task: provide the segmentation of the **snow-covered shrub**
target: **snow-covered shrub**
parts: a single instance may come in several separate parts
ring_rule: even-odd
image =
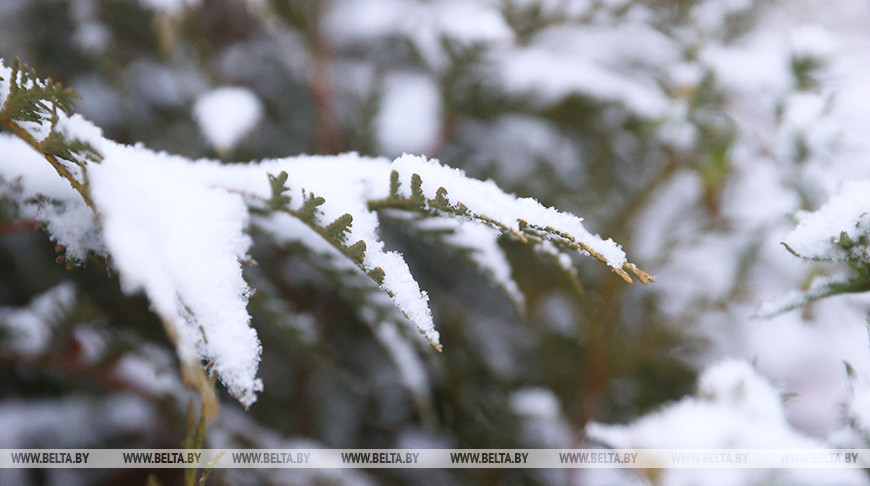
[[[70,184],[58,194],[20,191],[16,196],[21,207],[36,206],[35,220],[46,223],[53,240],[66,250],[66,262],[94,253],[118,271],[124,292],[144,291],[174,342],[190,383],[205,388],[208,382],[197,372],[199,361],[247,408],[264,386],[256,374],[262,348],[245,307],[253,289],[242,278],[242,265],[250,245],[249,224],[283,245],[295,242],[321,259],[336,272],[359,272],[373,292],[380,290],[388,296],[396,311],[379,313],[369,324],[376,327],[410,321],[438,352],[443,349],[424,293],[399,252],[385,250],[378,232],[378,211],[390,212],[426,229],[432,217],[442,232],[453,233],[463,249],[483,256],[473,259],[505,288],[516,291],[507,260],[493,243],[503,234],[570,262],[569,251],[599,258],[630,284],[632,274],[646,284],[653,278],[629,262],[618,244],[589,233],[577,217],[501,191],[492,181],[479,181],[423,157],[405,155],[392,161],[350,153],[336,156],[300,157],[232,165],[153,152],[143,147],[117,144],[103,137],[99,129],[72,112],[72,92],[51,81],[38,78],[33,70],[15,60],[9,68],[0,63],[0,123],[47,160],[58,174],[35,172],[31,167],[17,171],[15,165],[34,165],[32,153],[14,161],[2,178],[25,188],[48,184],[38,178],[61,176]],[[232,113],[251,119],[232,102],[229,109],[208,108],[213,101],[199,101],[195,109],[200,119]],[[25,151],[14,138],[0,140],[14,152]],[[41,207],[72,208],[69,214],[62,209],[41,216]],[[375,296],[369,306],[385,305]],[[515,292],[513,298],[520,303],[523,297]],[[462,239],[469,234],[483,238]],[[384,322],[384,313],[394,314]]]

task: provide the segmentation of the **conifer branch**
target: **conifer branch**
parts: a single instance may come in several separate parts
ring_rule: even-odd
[[[378,284],[383,283],[384,270],[380,268],[368,269],[363,264],[366,248],[365,242],[360,240],[348,245],[347,236],[353,221],[353,215],[346,213],[325,226],[318,224],[315,216],[323,213],[317,207],[325,203],[325,198],[311,194],[303,194],[305,199],[300,209],[294,210],[289,207],[290,197],[282,195],[290,189],[285,186],[288,176],[283,170],[278,176],[268,175],[273,193],[269,201],[272,209],[291,215],[304,223],[339,251],[345,255],[362,271]]]
[[[511,267],[497,241],[492,241],[487,234],[468,234],[469,230],[479,226],[466,220],[402,211],[386,211],[382,214],[408,231],[429,241],[466,262],[481,273],[511,301],[522,316],[527,312],[525,297],[510,274],[498,275],[490,265],[478,258],[486,258],[486,253],[496,251],[506,267]],[[495,232],[499,237],[502,233]],[[489,232],[489,226],[484,228]]]
[[[416,213],[423,216],[456,217],[486,225],[512,236],[524,243],[537,244],[546,241],[551,242],[561,249],[579,251],[588,254],[602,262],[609,263],[602,255],[572,236],[548,226],[543,227],[518,218],[518,230],[485,215],[469,211],[467,206],[461,202],[451,203],[446,187],[439,187],[434,198],[425,198],[422,188],[422,180],[419,174],[413,174],[411,178],[411,196],[405,196],[399,193],[399,174],[394,170],[391,174],[390,195],[384,199],[369,201],[369,208],[373,210],[396,210]],[[625,263],[622,268],[610,268],[628,283],[633,282],[629,273],[634,275],[644,284],[654,281],[654,277],[631,263]]]
[[[60,114],[67,116],[73,115],[75,109],[73,100],[79,97],[74,91],[49,78],[43,80],[38,77],[35,70],[24,64],[16,57],[12,62],[11,73],[8,80],[0,76],[0,81],[9,81],[9,93],[0,111],[0,124],[40,153],[65,180],[79,193],[90,208],[95,209],[87,191],[87,180],[83,172],[83,181],[78,180],[69,168],[58,159],[67,160],[82,168],[87,161],[99,162],[100,156],[95,149],[85,142],[76,140],[68,141],[56,129]],[[26,123],[39,125],[41,130],[47,129],[47,135],[39,141],[26,127]]]
[[[347,242],[347,237],[353,222],[353,216],[347,212],[325,226],[318,223],[319,216],[323,214],[319,207],[325,203],[325,198],[303,191],[303,201],[299,209],[290,208],[291,198],[285,194],[289,192],[289,188],[285,185],[289,177],[285,170],[277,175],[268,174],[269,181],[272,194],[268,200],[260,200],[268,204],[271,210],[287,214],[302,222],[352,262],[355,267],[391,297],[396,297],[392,291],[383,287],[385,272],[381,267],[368,268],[364,263],[366,250],[366,243],[362,239],[352,243]],[[440,352],[444,349],[441,345],[427,338],[432,347]],[[251,209],[262,214],[267,214],[261,210]],[[406,318],[410,317],[403,312]]]

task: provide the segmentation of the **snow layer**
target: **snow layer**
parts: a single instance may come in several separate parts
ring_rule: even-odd
[[[626,257],[617,244],[590,234],[583,227],[580,218],[502,192],[490,181],[480,182],[430,160],[406,155],[395,160],[365,158],[353,153],[330,157],[297,157],[244,165],[222,165],[212,161],[194,161],[133,146],[118,145],[103,138],[99,130],[78,117],[63,118],[56,129],[68,139],[87,141],[103,156],[102,162],[86,164],[90,198],[99,217],[100,229],[95,232],[91,210],[82,203],[50,214],[56,239],[71,243],[78,255],[94,250],[109,255],[127,293],[142,291],[148,296],[156,312],[171,326],[182,360],[204,359],[234,396],[247,406],[254,402],[263,383],[256,377],[261,348],[245,307],[250,290],[242,277],[241,263],[251,242],[245,231],[249,224],[248,205],[263,206],[271,196],[267,175],[288,172],[288,210],[299,211],[307,197],[317,196],[326,199],[315,211],[313,223],[322,229],[348,212],[354,218],[343,242],[346,248],[362,240],[366,249],[361,265],[366,272],[381,269],[384,274],[380,285],[395,305],[436,348],[441,348],[425,292],[421,290],[400,253],[386,250],[378,234],[378,215],[368,208],[368,201],[388,198],[390,171],[397,170],[407,181],[412,173],[422,174],[424,194],[433,199],[438,187],[449,187],[449,197],[464,203],[473,214],[485,216],[516,231],[520,220],[562,231],[604,257],[609,265],[621,269]],[[472,259],[520,304],[523,300],[497,241],[499,233],[476,220],[453,225],[458,243],[472,248]],[[80,196],[21,144],[6,138],[2,142],[21,152],[11,160],[29,157],[27,167],[41,168],[37,175],[21,174],[27,194],[40,194],[66,201],[80,201]],[[333,252],[352,269],[356,265],[333,244],[295,218],[264,219],[259,225],[279,241],[296,240],[320,252]],[[405,377],[413,389],[420,390],[421,380],[413,374]],[[5,167],[5,178],[24,165],[16,163]],[[409,196],[410,183],[403,183],[402,190]],[[323,176],[326,165],[334,176]]]
[[[205,359],[234,396],[247,406],[253,402],[262,385],[256,374],[261,348],[254,331],[250,326],[246,306],[249,290],[242,277],[240,260],[245,257],[251,239],[244,233],[248,223],[247,208],[239,195],[206,186],[190,176],[186,160],[152,152],[141,148],[106,144],[103,162],[89,166],[90,194],[100,214],[104,238],[126,292],[144,290],[156,311],[176,329],[179,349],[183,359]]]
[[[119,274],[124,292],[144,292],[165,323],[183,361],[201,360],[245,406],[252,404],[263,385],[256,373],[262,349],[245,307],[251,291],[242,277],[242,264],[251,241],[247,234],[250,207],[271,212],[273,217],[258,218],[258,225],[280,242],[298,241],[315,251],[342,257],[348,268],[371,274],[396,307],[439,350],[440,334],[435,330],[426,292],[421,290],[400,253],[386,250],[378,234],[378,217],[368,203],[390,197],[390,173],[395,169],[406,182],[400,186],[404,196],[410,196],[410,175],[422,174],[424,195],[435,199],[438,188],[446,187],[454,201],[463,203],[476,218],[453,225],[456,238],[473,251],[472,259],[522,307],[523,299],[497,242],[498,233],[483,222],[485,217],[518,234],[524,222],[540,227],[544,238],[565,239],[558,231],[584,246],[619,271],[627,262],[619,245],[586,232],[581,218],[546,207],[530,198],[518,198],[500,191],[492,181],[478,181],[434,161],[406,155],[392,162],[383,158],[366,158],[354,153],[326,157],[306,156],[230,165],[154,152],[141,146],[125,146],[103,138],[101,130],[80,117],[60,114],[57,120],[45,118],[32,127],[31,133],[56,131],[70,144],[85,143],[95,151],[96,158],[79,151],[67,165],[87,193],[88,205],[29,148],[5,136],[0,141],[9,148],[0,159],[0,174],[6,180],[21,180],[21,203],[26,210],[28,198],[41,195],[52,202],[36,208],[36,217],[48,222],[51,233],[78,259],[93,251],[107,257]],[[223,89],[202,97],[195,110],[205,132],[220,150],[228,150],[259,116],[259,103],[249,92]],[[273,195],[268,176],[287,172],[286,208],[270,208],[268,204]],[[323,237],[325,227],[349,214],[353,221],[340,236]],[[378,334],[400,361],[407,361],[409,350],[395,346],[396,337],[381,330]],[[426,388],[420,371],[404,370],[406,383],[417,392]],[[324,198],[308,218],[299,214],[313,197]],[[440,123],[433,114],[428,134]],[[365,250],[351,259],[351,246]],[[403,118],[394,113],[388,117],[392,123]],[[430,96],[438,97],[429,85]]]
[[[4,183],[12,186],[4,190],[5,194],[14,198],[18,204],[21,217],[33,219],[45,223],[49,233],[54,240],[65,248],[66,257],[75,261],[82,261],[89,252],[105,255],[105,250],[97,223],[93,213],[80,196],[65,179],[61,178],[42,156],[21,140],[3,132],[0,136],[0,188]]]
[[[867,215],[870,208],[870,180],[846,182],[839,194],[835,196],[819,210],[814,212],[804,212],[799,215],[800,223],[785,239],[785,244],[798,254],[805,257],[832,260],[843,260],[851,256],[860,258],[866,261],[870,260],[867,245],[858,245],[850,251],[837,244],[844,233],[851,241],[857,241],[862,235],[866,235],[870,221]]]

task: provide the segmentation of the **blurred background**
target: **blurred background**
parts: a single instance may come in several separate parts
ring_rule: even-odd
[[[78,92],[77,112],[101,127],[108,138],[196,158],[218,158],[230,163],[301,154],[357,153],[393,158],[405,152],[433,157],[517,194],[584,217],[587,229],[623,244],[629,259],[658,278],[650,286],[628,285],[597,262],[576,258],[579,287],[557,265],[510,240],[501,241],[528,306],[521,312],[457,253],[396,225],[381,228],[388,245],[401,251],[430,300],[445,349],[441,355],[415,341],[407,362],[396,360],[360,314],[358,301],[304,252],[275,246],[254,234],[253,260],[244,277],[257,290],[248,307],[264,348],[260,372],[265,389],[247,412],[219,386],[222,413],[207,424],[206,447],[444,448],[760,447],[740,414],[754,387],[735,395],[697,377],[726,357],[750,364],[716,383],[756,383],[783,396],[763,423],[775,422],[780,447],[869,447],[857,391],[870,376],[866,295],[838,296],[769,318],[755,317],[763,303],[806,287],[812,277],[837,272],[836,265],[800,260],[780,245],[800,210],[816,210],[847,180],[866,178],[870,117],[870,4],[863,1],[655,0],[7,0],[0,1],[0,57],[23,61]],[[116,276],[97,260],[72,271],[55,262],[58,253],[44,232],[16,216],[16,207],[0,193],[0,447],[179,448],[184,437],[191,393],[180,384],[175,352],[144,298],[123,296]],[[382,470],[361,471],[215,471],[208,484],[719,484],[714,476],[592,470]],[[171,472],[59,470],[4,470],[2,484],[176,484],[182,477]],[[781,472],[737,471],[728,484],[866,484],[867,476],[795,477]],[[703,406],[721,398],[725,415],[704,416],[732,427],[730,434],[705,433],[705,425],[666,415],[673,403]],[[421,370],[423,386],[408,387],[407,367]],[[632,432],[667,418],[658,435]]]

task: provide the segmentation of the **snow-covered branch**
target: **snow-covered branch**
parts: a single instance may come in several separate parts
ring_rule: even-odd
[[[155,152],[140,145],[121,145],[105,138],[98,128],[71,112],[74,93],[49,80],[43,81],[16,60],[10,69],[0,64],[0,123],[42,155],[81,197],[78,203],[68,190],[43,190],[45,174],[22,169],[16,164],[33,164],[33,154],[28,152],[0,173],[3,179],[18,180],[23,188],[17,200],[22,207],[35,198],[45,200],[32,216],[47,223],[52,237],[65,247],[71,261],[81,261],[89,253],[104,256],[119,273],[125,293],[145,292],[155,312],[161,317],[184,365],[186,379],[205,390],[208,381],[197,375],[197,362],[204,362],[206,370],[217,377],[245,407],[253,403],[263,384],[256,374],[262,348],[246,308],[252,290],[242,276],[252,242],[247,232],[252,225],[280,244],[297,243],[339,270],[336,275],[351,273],[368,281],[385,294],[400,313],[440,352],[441,344],[428,303],[428,295],[420,287],[400,252],[386,250],[378,232],[379,212],[400,211],[414,214],[423,230],[426,220],[449,228],[453,233],[452,246],[470,248],[478,266],[520,306],[524,302],[497,240],[500,233],[560,254],[578,253],[594,256],[630,283],[629,271],[645,283],[654,279],[628,261],[619,244],[586,231],[578,217],[503,192],[491,181],[479,181],[427,158],[405,155],[392,161],[349,153],[336,156],[303,156],[230,165]],[[383,337],[397,356],[410,354],[396,347],[396,333],[375,323],[376,334]],[[0,145],[15,155],[23,152],[19,141],[0,137]],[[407,381],[411,388],[416,386],[410,374]]]

